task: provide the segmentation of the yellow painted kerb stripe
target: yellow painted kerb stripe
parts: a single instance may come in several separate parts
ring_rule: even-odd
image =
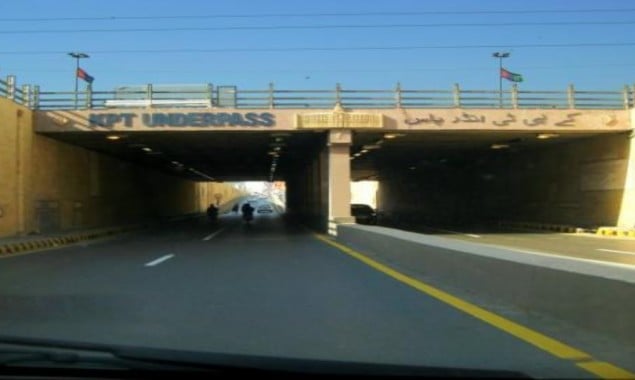
[[[594,361],[589,354],[558,341],[545,335],[507,319],[461,299],[441,290],[399,272],[329,238],[321,235],[315,235],[316,238],[336,248],[387,275],[460,310],[543,350],[559,358],[570,360],[574,361],[580,367],[602,378],[608,379],[619,378],[630,378],[635,379],[635,374],[605,362]]]

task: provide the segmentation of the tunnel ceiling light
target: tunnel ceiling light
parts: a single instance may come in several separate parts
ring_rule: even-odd
[[[122,136],[118,135],[108,135],[107,134],[106,139],[113,141],[114,141],[118,140],[122,138]]]
[[[402,137],[406,135],[398,133],[397,133],[386,133],[385,135],[384,133],[384,138],[387,139],[393,139],[398,137]]]
[[[363,153],[367,153],[368,151],[368,149],[363,149],[359,152]]]
[[[509,148],[509,144],[497,143],[491,145],[491,149],[505,149]]]
[[[411,166],[407,169],[412,170],[416,170],[416,166]]]
[[[536,136],[539,139],[547,139],[559,137],[561,135],[554,133],[541,133]]]
[[[374,144],[370,145],[365,145],[364,144],[363,149],[368,150],[380,149],[382,147],[379,145]]]
[[[152,149],[148,147],[143,147],[142,150],[146,152],[152,152]]]

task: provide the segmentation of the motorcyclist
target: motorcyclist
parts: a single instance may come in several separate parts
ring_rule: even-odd
[[[250,202],[247,202],[242,206],[241,211],[243,215],[243,219],[247,222],[249,222],[253,219],[253,215],[254,209],[249,203]]]
[[[216,205],[212,204],[211,203],[207,209],[207,214],[209,219],[213,222],[215,222],[218,218],[218,208]]]

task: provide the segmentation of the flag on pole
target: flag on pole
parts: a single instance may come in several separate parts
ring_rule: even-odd
[[[81,68],[78,68],[77,71],[77,77],[84,80],[85,81],[92,84],[93,80],[94,82],[94,77],[90,76],[86,71]]]
[[[500,76],[501,77],[513,82],[522,82],[523,80],[522,76],[521,74],[513,73],[501,67]]]

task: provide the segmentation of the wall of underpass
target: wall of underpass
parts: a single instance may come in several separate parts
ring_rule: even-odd
[[[378,195],[378,208],[385,216],[387,222],[423,224],[434,226],[495,222],[500,220],[562,224],[585,227],[614,226],[634,227],[635,223],[632,196],[634,185],[633,173],[628,175],[629,166],[633,166],[632,138],[629,133],[599,135],[560,143],[555,141],[544,147],[528,149],[490,151],[477,156],[465,156],[457,166],[450,160],[444,165],[418,167],[414,170],[401,170],[381,173]]]
[[[328,176],[327,147],[325,146],[320,149],[312,152],[307,152],[304,161],[295,163],[296,167],[287,178],[285,178],[287,189],[287,212],[290,216],[299,220],[304,224],[319,231],[326,231],[328,223]]]
[[[627,188],[626,177],[630,154],[630,138],[628,134],[604,135],[551,146],[547,148],[520,152],[501,159],[492,168],[494,180],[485,182],[480,190],[481,198],[488,201],[483,206],[494,215],[505,215],[504,219],[544,222],[592,227],[604,225],[610,226],[619,225],[622,210],[630,206],[623,202],[624,193]]]
[[[454,168],[449,167],[426,167],[413,170],[396,168],[388,172],[380,173],[379,184],[377,194],[377,209],[380,213],[380,220],[386,223],[407,224],[444,225],[461,223],[475,217],[467,207],[472,196],[464,187],[466,181],[463,170]]]
[[[33,116],[31,111],[6,99],[0,99],[0,213],[0,237],[33,233],[137,223],[161,217],[201,212],[221,194],[221,203],[243,195],[231,186],[220,183],[196,182],[174,177],[76,146],[70,145],[33,132]]]

